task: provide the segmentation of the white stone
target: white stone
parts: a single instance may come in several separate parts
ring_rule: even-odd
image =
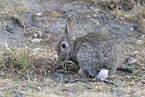
[[[130,30],[134,30],[131,26]]]
[[[41,16],[42,14],[43,13],[40,12],[36,13],[36,15]]]
[[[134,51],[134,54],[138,54],[138,51]]]
[[[144,41],[140,40],[135,41],[138,43],[136,44],[143,44],[143,42]]]
[[[39,42],[43,39],[32,39],[32,42]]]

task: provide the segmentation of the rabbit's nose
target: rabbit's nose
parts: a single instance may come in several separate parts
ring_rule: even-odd
[[[89,78],[95,78],[95,76],[91,75],[89,75]]]

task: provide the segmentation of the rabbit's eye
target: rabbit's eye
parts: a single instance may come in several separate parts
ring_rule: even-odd
[[[63,43],[62,46],[64,49],[66,47],[66,43]]]
[[[66,42],[62,42],[61,45],[61,49],[67,49],[68,47],[68,43]]]

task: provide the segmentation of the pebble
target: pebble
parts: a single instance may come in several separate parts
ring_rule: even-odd
[[[61,31],[61,29],[58,29],[58,31]]]
[[[41,87],[38,86],[37,89],[40,90],[41,90]]]
[[[36,42],[34,43],[39,42],[43,39],[32,39],[32,42]]]
[[[128,28],[133,31],[135,29],[131,27],[132,28]]]
[[[38,16],[41,16],[42,14],[43,13],[39,12],[35,14]]]
[[[94,10],[94,7],[88,7],[93,10]]]
[[[134,51],[134,54],[138,54],[138,51]]]
[[[131,77],[132,76],[126,75],[126,77],[130,79]]]
[[[139,44],[143,44],[143,41],[141,40],[137,40],[136,43]]]

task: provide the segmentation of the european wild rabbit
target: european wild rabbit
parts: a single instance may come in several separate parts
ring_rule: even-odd
[[[64,35],[57,44],[56,49],[58,56],[58,61],[63,61],[65,60],[72,61],[81,68],[79,69],[78,73],[83,77],[89,78],[90,76],[97,77],[97,79],[105,79],[108,77],[109,77],[114,74],[117,68],[117,66],[119,63],[119,55],[117,46],[108,38],[105,36],[96,32],[93,32],[81,37],[75,39],[74,36],[74,32],[76,24],[74,15],[73,17],[72,15],[68,20],[66,24],[66,27]]]

